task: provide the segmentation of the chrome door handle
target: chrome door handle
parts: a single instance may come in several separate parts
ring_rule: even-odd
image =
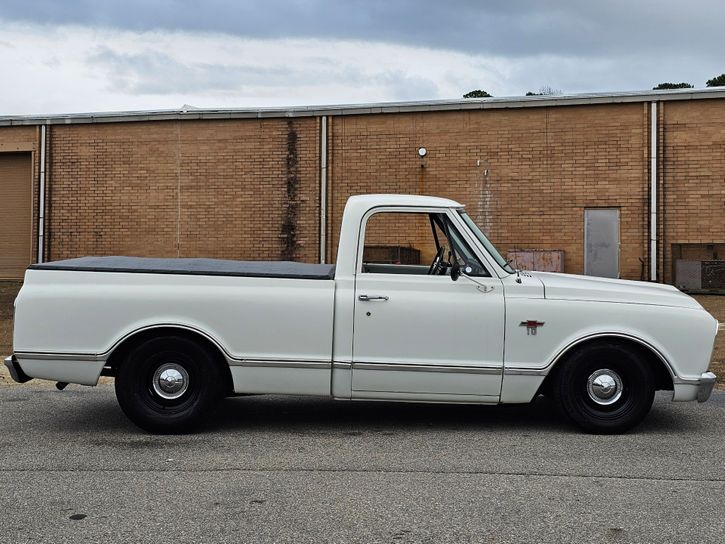
[[[388,301],[390,297],[386,296],[371,296],[363,294],[362,294],[357,297],[361,301]]]

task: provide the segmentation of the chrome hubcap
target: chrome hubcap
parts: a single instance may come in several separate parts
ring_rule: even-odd
[[[600,405],[609,405],[613,404],[619,400],[622,394],[623,386],[620,376],[615,372],[609,369],[600,369],[591,374],[587,381],[587,391],[590,398],[596,403]]]
[[[166,363],[158,368],[154,374],[152,384],[155,393],[161,397],[168,400],[174,400],[180,398],[188,390],[189,382],[189,376],[186,370],[182,366],[175,363]]]

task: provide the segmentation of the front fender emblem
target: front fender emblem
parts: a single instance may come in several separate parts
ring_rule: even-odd
[[[535,320],[527,320],[521,322],[519,326],[525,326],[527,330],[527,335],[537,335],[537,328],[544,326],[545,322],[539,322]]]

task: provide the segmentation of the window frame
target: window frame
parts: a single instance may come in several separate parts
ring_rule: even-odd
[[[434,225],[431,214],[445,215],[450,225],[455,228],[462,241],[467,244],[469,248],[489,275],[485,276],[475,276],[479,278],[500,278],[498,271],[492,266],[490,259],[480,247],[477,240],[473,239],[471,233],[466,233],[468,226],[461,220],[457,222],[458,217],[454,210],[448,208],[409,206],[378,206],[370,209],[362,216],[358,234],[355,269],[355,275],[386,276],[403,276],[426,277],[435,279],[440,278],[447,278],[449,282],[451,277],[447,275],[437,276],[430,276],[426,274],[406,274],[398,273],[394,274],[366,272],[362,270],[364,263],[363,258],[367,225],[372,216],[381,213],[419,213],[428,215],[432,229]],[[437,250],[440,246],[434,228],[433,230]]]

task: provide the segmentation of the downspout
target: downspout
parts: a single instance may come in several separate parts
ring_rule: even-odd
[[[657,194],[658,190],[657,181],[657,144],[658,134],[657,111],[657,102],[651,102],[651,106],[650,119],[651,123],[650,132],[651,139],[650,144],[650,281],[657,282]]]
[[[320,141],[320,205],[319,228],[319,248],[320,264],[326,263],[326,248],[327,218],[327,129],[327,116],[321,116]]]
[[[46,124],[40,125],[40,163],[39,182],[38,227],[37,250],[37,262],[41,264],[44,260],[45,230],[45,201],[46,169]]]

